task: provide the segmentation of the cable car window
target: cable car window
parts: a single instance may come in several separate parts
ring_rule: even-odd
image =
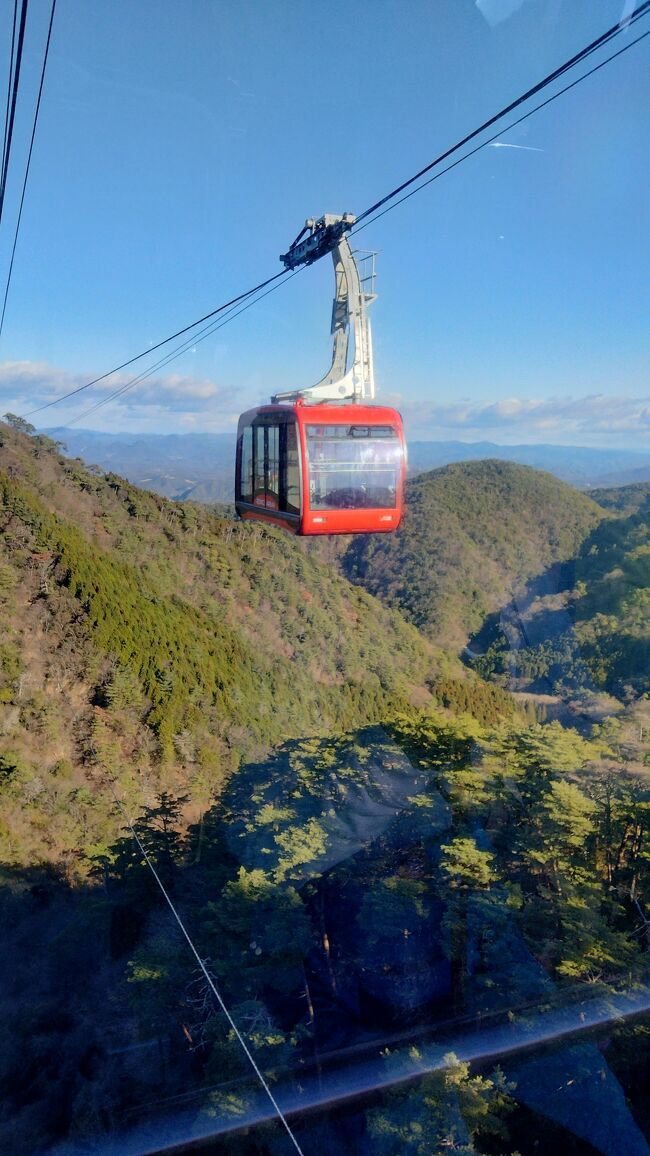
[[[279,450],[280,432],[278,426],[267,426],[266,496],[266,507],[280,509],[280,455]]]
[[[388,426],[307,425],[306,429],[309,469],[310,503],[311,509],[372,508],[396,508],[399,476],[402,458],[401,443],[396,431]]]
[[[253,500],[255,504],[262,505],[266,505],[266,483],[265,460],[265,426],[256,426],[254,435],[255,441],[254,466],[254,489]]]
[[[240,436],[239,455],[239,478],[237,488],[237,500],[275,511],[299,514],[301,489],[297,429],[295,422],[272,424],[266,419],[243,429]]]
[[[247,426],[243,431],[241,438],[241,450],[240,495],[241,500],[251,502],[253,501],[253,432],[251,426]]]
[[[280,507],[288,512],[300,513],[300,472],[298,451],[297,428],[295,423],[287,423],[283,428],[286,438],[285,460],[286,465],[284,502]]]

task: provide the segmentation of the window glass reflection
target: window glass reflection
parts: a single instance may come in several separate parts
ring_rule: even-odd
[[[352,508],[395,508],[397,503],[397,490],[402,453],[400,440],[392,427],[311,425],[306,427],[309,471],[310,506],[313,510]]]

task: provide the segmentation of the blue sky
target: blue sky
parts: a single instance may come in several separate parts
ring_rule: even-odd
[[[281,268],[278,259],[310,214],[362,210],[622,17],[629,5],[623,0],[373,0],[314,4],[299,0],[58,0],[48,73],[0,355],[0,411],[23,412],[104,371]],[[613,445],[650,450],[649,297],[650,38],[500,140],[474,157],[365,230],[358,242],[378,250],[378,299],[372,312],[379,399],[401,406],[410,436]],[[311,385],[328,365],[332,264],[325,259],[121,399],[80,422],[89,429],[168,432],[230,429],[237,413],[279,389]],[[27,31],[25,78],[0,241],[0,271],[5,276],[49,10],[49,0],[32,0]],[[47,427],[72,420],[127,376],[35,418]],[[630,39],[650,27],[648,18],[623,35]],[[9,28],[9,4],[0,17]]]

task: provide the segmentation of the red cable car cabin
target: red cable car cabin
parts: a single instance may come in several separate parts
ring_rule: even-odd
[[[266,521],[302,535],[388,532],[397,529],[402,515],[405,471],[405,447],[401,416],[392,408],[360,404],[305,404],[299,401],[294,404],[270,404],[248,411],[239,418],[237,444],[235,501],[239,517]]]

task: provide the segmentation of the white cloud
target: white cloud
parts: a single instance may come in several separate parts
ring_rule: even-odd
[[[233,412],[238,408],[235,391],[210,379],[174,373],[154,375],[138,383],[88,416],[91,427],[100,429],[123,428],[128,424],[144,430],[173,425],[212,427],[231,424]],[[0,363],[0,414],[9,411],[25,415],[88,383],[94,375],[74,373],[42,362],[22,361]],[[75,420],[117,391],[128,385],[137,374],[135,368],[128,372],[115,374],[59,404],[34,415],[32,420],[38,427],[63,425]]]
[[[650,396],[634,397],[594,394],[581,397],[534,399],[511,397],[488,402],[466,401],[451,403],[405,402],[401,408],[410,429],[427,430],[427,436],[470,438],[492,436],[510,436],[532,442],[551,439],[556,442],[575,443],[577,438],[602,445],[615,442],[619,445],[650,445]]]
[[[514,395],[483,402],[472,398],[453,402],[419,401],[387,395],[381,400],[402,410],[410,436],[441,439],[514,441],[647,447],[650,452],[650,396],[636,397],[596,393],[580,397],[526,398]],[[28,418],[39,428],[64,427],[71,422],[96,430],[130,432],[218,431],[233,428],[240,412],[251,404],[252,383],[242,392],[208,378],[174,373],[152,376],[77,422],[78,417],[133,379],[134,372],[117,374],[68,400]],[[8,411],[23,415],[90,381],[93,374],[77,374],[42,362],[6,361],[0,364],[0,415]]]

